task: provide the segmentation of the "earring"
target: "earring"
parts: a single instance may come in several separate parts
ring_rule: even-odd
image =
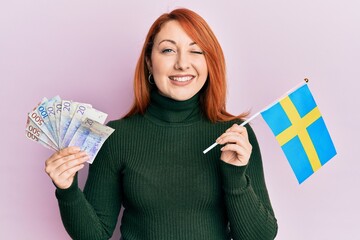
[[[152,85],[156,84],[153,82],[155,81],[151,81],[152,73],[149,73],[148,80],[148,82]]]

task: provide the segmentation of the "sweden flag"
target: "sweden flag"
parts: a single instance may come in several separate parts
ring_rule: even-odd
[[[335,148],[323,119],[315,101],[306,83],[293,92],[269,108],[261,112],[262,116],[271,129],[287,158],[296,176],[299,183],[301,183],[337,154]]]

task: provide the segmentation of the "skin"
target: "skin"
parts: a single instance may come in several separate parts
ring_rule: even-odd
[[[247,130],[245,127],[234,124],[233,126],[226,130],[226,132],[221,135],[216,141],[217,143],[225,146],[221,148],[222,153],[220,159],[225,162],[237,166],[244,166],[248,164],[252,150],[252,146],[248,139],[248,135]]]
[[[205,83],[208,75],[208,70],[204,54],[196,44],[185,32],[177,21],[169,21],[163,25],[162,29],[155,38],[154,45],[150,59],[145,59],[149,70],[153,75],[155,83],[160,93],[165,96],[179,101],[183,101],[189,99],[199,92]],[[81,151],[79,147],[68,147],[50,156],[45,163],[45,171],[49,176],[57,187],[61,189],[65,189],[70,187],[74,179],[75,174],[84,167],[84,164],[89,158],[85,152]],[[224,145],[221,149],[221,160],[230,164],[237,166],[244,166],[248,164],[252,149],[248,139],[248,134],[246,128],[235,124],[216,140],[218,144]]]
[[[194,96],[204,85],[208,76],[208,70],[206,60],[203,52],[200,48],[186,33],[178,22],[174,20],[173,21],[169,21],[163,25],[160,31],[155,37],[151,55],[151,59],[146,59],[147,66],[149,70],[153,75],[154,81],[160,94],[178,101],[184,101]]]
[[[55,153],[46,160],[45,165],[45,171],[49,176],[57,187],[61,189],[65,189],[70,187],[74,179],[76,172],[83,168],[85,162],[90,159],[85,152],[81,151],[79,147],[67,147]]]

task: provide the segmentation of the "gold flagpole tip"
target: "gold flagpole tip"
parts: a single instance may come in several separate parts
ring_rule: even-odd
[[[310,81],[308,80],[310,79],[306,78],[303,80],[307,83]]]

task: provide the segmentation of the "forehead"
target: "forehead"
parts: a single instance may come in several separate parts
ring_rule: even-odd
[[[163,24],[159,32],[155,37],[155,42],[157,43],[165,39],[172,40],[176,42],[177,43],[186,42],[184,43],[189,43],[193,42],[193,41],[184,30],[178,21],[174,20],[171,20]]]

